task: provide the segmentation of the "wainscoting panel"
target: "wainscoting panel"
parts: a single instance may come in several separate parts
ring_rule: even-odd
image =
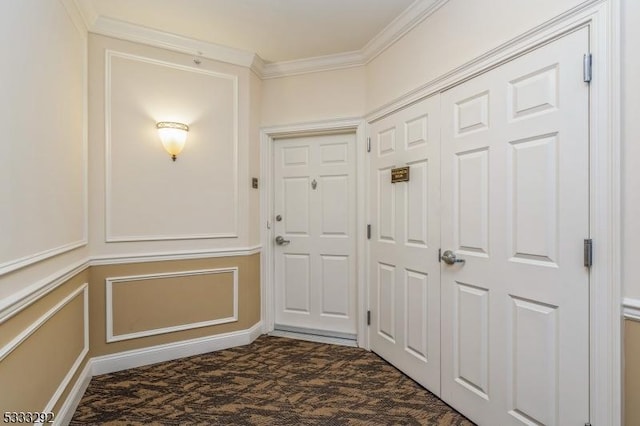
[[[162,273],[106,278],[106,289],[107,342],[113,342],[233,322],[238,321],[238,267],[223,268]]]
[[[92,266],[90,270],[91,300],[91,356],[95,357],[207,337],[247,329],[260,321],[260,254],[237,256]]]
[[[0,411],[52,411],[84,360],[89,351],[88,296],[88,284],[85,283],[76,288],[44,313],[10,341],[0,348],[0,377],[2,381],[0,388]]]

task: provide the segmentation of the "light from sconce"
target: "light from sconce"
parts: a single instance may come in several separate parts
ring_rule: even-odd
[[[176,161],[177,155],[183,150],[189,128],[186,124],[174,122],[158,122],[156,126],[163,145],[166,151],[170,154],[173,161]]]

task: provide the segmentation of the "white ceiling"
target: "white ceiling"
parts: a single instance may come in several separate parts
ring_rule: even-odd
[[[357,51],[362,48],[415,1],[413,0],[79,0],[79,5],[90,19],[108,18],[208,42],[256,53],[266,62],[280,62]]]

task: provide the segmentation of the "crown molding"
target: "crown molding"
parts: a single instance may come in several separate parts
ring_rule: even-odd
[[[83,13],[76,0],[60,0],[60,2],[64,7],[69,17],[83,38],[86,39],[88,28],[87,22]]]
[[[73,3],[89,31],[98,34],[157,47],[241,66],[248,68],[260,78],[267,79],[324,71],[343,69],[365,65],[376,57],[445,4],[449,0],[416,0],[360,50],[297,60],[267,63],[255,53],[186,37],[98,15],[88,0],[61,0],[66,3]]]
[[[366,62],[364,57],[360,51],[352,51],[343,53],[296,60],[276,62],[265,64],[263,68],[261,78],[267,79],[283,77],[316,72],[325,71],[355,67],[364,65]]]
[[[364,46],[360,51],[367,63],[374,59],[415,27],[441,8],[441,7],[450,0],[416,0]]]
[[[162,48],[237,65],[253,69],[256,54],[242,50],[190,38],[109,18],[99,16],[91,26],[89,32]]]

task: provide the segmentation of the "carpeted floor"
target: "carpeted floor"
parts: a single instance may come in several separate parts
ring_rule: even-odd
[[[374,354],[361,349],[275,337],[263,336],[250,345],[94,377],[74,414],[71,425],[98,424],[116,424],[139,425],[145,424],[260,425],[473,425],[460,414]]]

